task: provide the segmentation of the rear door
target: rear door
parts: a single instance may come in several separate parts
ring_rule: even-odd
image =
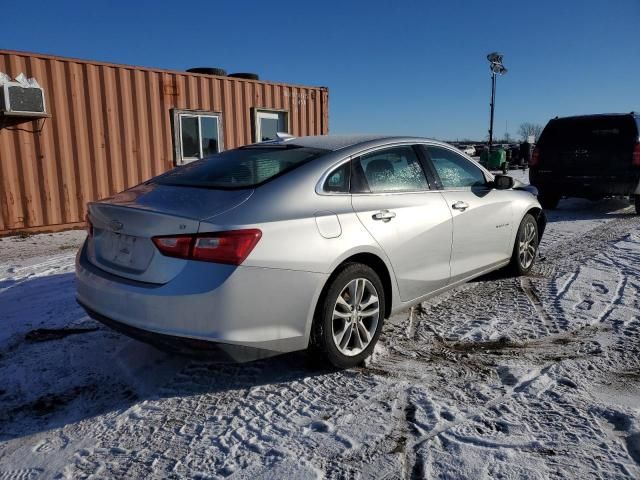
[[[511,240],[517,227],[514,223],[510,191],[491,189],[483,170],[472,162],[452,149],[440,146],[428,145],[423,147],[428,156],[429,161],[436,173],[439,186],[453,219],[453,233],[451,263],[451,281],[457,281],[486,269],[509,258],[512,250]]]
[[[353,208],[361,222],[385,252],[391,261],[402,300],[408,301],[445,286],[450,276],[449,264],[451,252],[452,216],[441,194],[436,190],[431,190],[415,147],[411,145],[400,145],[374,150],[352,160],[352,176],[351,187]]]

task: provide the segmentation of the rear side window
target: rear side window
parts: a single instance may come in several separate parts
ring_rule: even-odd
[[[638,128],[632,116],[628,115],[604,116],[570,118],[551,120],[544,129],[538,143],[541,148],[558,147],[572,148],[581,147],[618,147],[629,146],[638,140]]]
[[[352,191],[358,193],[368,193],[414,191],[427,190],[429,187],[424,173],[415,152],[411,146],[400,146],[377,151],[354,160],[354,171],[360,178],[352,182]]]
[[[350,186],[350,162],[346,162],[346,163],[337,168],[330,173],[325,182],[323,189],[325,192],[342,193],[348,193]]]
[[[279,146],[252,146],[227,151],[173,170],[155,179],[155,183],[174,185],[228,189],[238,189],[255,187],[287,172],[324,154],[327,150],[303,147],[293,145]]]
[[[439,177],[443,188],[445,189],[484,186],[486,183],[486,179],[482,170],[464,157],[448,149],[435,146],[427,146],[426,149],[429,155],[431,162]]]

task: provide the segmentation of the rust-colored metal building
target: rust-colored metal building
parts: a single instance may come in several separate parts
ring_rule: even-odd
[[[82,226],[87,202],[125,189],[172,168],[215,152],[270,138],[275,131],[286,131],[296,136],[324,134],[328,133],[328,90],[323,87],[311,87],[227,77],[113,64],[21,52],[0,50],[0,70],[13,79],[21,73],[36,80],[44,92],[46,115],[22,116],[0,111],[0,236],[19,231],[50,231]]]

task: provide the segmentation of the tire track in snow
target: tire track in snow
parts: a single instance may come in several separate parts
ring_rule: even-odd
[[[533,465],[552,475],[559,466],[578,476],[577,464],[600,455],[602,464],[592,463],[583,471],[604,477],[640,474],[625,464],[630,458],[624,447],[608,442],[580,399],[585,395],[579,382],[572,380],[572,374],[594,364],[598,375],[612,367],[635,368],[627,343],[616,344],[600,353],[589,337],[574,339],[578,325],[565,318],[569,297],[555,305],[554,279],[595,258],[610,234],[597,231],[559,245],[562,252],[548,251],[546,259],[525,282],[536,300],[532,301],[516,278],[488,279],[467,285],[424,304],[413,313],[410,330],[404,322],[385,325],[383,351],[369,368],[346,372],[314,371],[302,366],[298,355],[240,366],[218,367],[198,361],[190,362],[162,388],[129,407],[85,419],[39,435],[37,441],[50,437],[46,449],[42,443],[42,460],[62,455],[69,461],[59,473],[69,477],[212,477],[252,478],[268,473],[285,478],[321,476],[339,478],[361,475],[397,477],[398,472],[433,475],[462,472],[480,448],[496,476],[515,477],[535,476],[534,469],[497,456],[511,448],[524,465]],[[501,348],[461,351],[451,348],[452,342],[494,345],[504,335],[508,346],[516,341],[532,345],[530,350]],[[611,238],[639,223],[619,218],[608,223],[615,231]],[[416,440],[440,428],[442,432],[415,448]],[[580,444],[573,460],[562,444]],[[596,437],[610,452],[591,444]],[[538,315],[536,304],[549,316]],[[553,343],[564,336],[568,342]]]

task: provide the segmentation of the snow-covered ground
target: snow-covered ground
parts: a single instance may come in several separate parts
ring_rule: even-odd
[[[74,302],[73,256],[83,237],[83,232],[0,239],[0,480],[11,478],[299,478],[639,478],[640,470],[640,220],[623,201],[592,202],[571,199],[550,214],[539,262],[531,275],[517,279],[494,273],[388,320],[373,359],[364,367],[343,371],[318,368],[300,352],[242,365],[217,365],[204,361],[171,356],[122,336],[90,320]]]

